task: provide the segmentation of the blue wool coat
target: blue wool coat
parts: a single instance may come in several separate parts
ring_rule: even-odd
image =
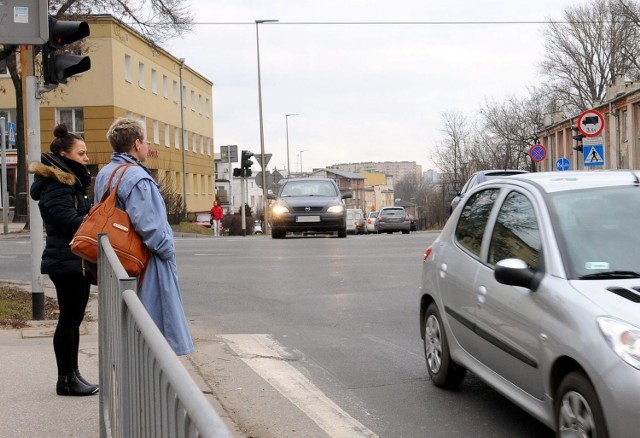
[[[192,353],[194,349],[183,306],[178,280],[174,239],[173,232],[167,220],[166,206],[156,183],[146,170],[131,158],[120,154],[113,154],[112,161],[100,170],[96,179],[94,193],[96,203],[100,201],[106,189],[106,185],[112,172],[119,164],[128,163],[136,164],[136,166],[128,167],[120,183],[117,194],[118,207],[127,212],[133,226],[149,250],[151,255],[138,296],[151,317],[165,337],[169,344],[177,355],[184,355]],[[117,175],[112,182],[112,188],[117,180]]]

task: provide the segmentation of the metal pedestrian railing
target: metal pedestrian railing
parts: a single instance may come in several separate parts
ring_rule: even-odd
[[[169,345],[137,297],[137,280],[129,276],[123,268],[105,234],[100,234],[99,239],[98,273],[99,283],[99,330],[100,438],[168,437],[229,437],[231,433],[218,414],[197,386]]]

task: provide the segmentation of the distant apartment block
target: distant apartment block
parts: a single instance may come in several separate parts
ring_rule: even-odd
[[[412,176],[420,179],[422,176],[422,166],[415,163],[415,161],[386,161],[382,162],[371,162],[335,164],[328,167],[329,168],[337,169],[349,172],[362,174],[376,172],[385,174],[392,177],[392,184],[396,184],[407,176]]]

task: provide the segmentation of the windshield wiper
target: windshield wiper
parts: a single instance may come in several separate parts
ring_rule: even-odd
[[[632,271],[627,271],[617,270],[615,271],[607,271],[584,275],[577,278],[581,280],[598,279],[615,279],[636,278],[640,278],[640,273]]]

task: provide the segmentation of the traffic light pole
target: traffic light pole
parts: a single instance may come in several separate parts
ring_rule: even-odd
[[[246,221],[245,202],[245,198],[246,192],[245,188],[246,180],[247,179],[244,175],[244,169],[241,170],[243,170],[243,174],[241,178],[241,219],[242,235],[246,237]]]
[[[43,231],[43,223],[39,211],[38,203],[29,196],[29,220],[31,251],[32,306],[32,316],[34,320],[43,320],[45,304],[43,283],[44,285],[44,278],[40,271],[40,263],[44,248]],[[26,76],[26,101],[28,162],[39,162],[41,154],[39,86],[38,79],[34,76]],[[29,172],[29,188],[33,184],[34,175]]]

